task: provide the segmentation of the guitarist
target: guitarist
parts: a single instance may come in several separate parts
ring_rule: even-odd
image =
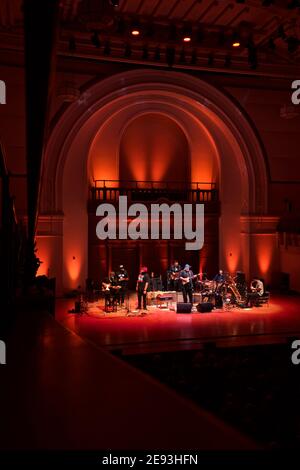
[[[188,299],[190,303],[193,303],[193,283],[192,281],[195,276],[194,275],[191,269],[190,265],[186,264],[183,270],[181,270],[179,280],[180,278],[181,284],[181,288],[183,296],[184,303],[187,303]]]
[[[179,260],[175,260],[173,264],[171,266],[169,272],[169,286],[170,290],[173,290],[178,291],[179,289],[179,279],[180,273],[182,270],[182,268],[178,261]]]

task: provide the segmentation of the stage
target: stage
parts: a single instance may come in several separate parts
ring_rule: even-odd
[[[228,311],[218,309],[208,313],[177,314],[174,310],[162,309],[153,306],[148,308],[146,314],[132,311],[129,315],[125,309],[110,313],[104,313],[103,301],[89,304],[88,312],[84,314],[75,314],[67,312],[74,307],[74,299],[58,299],[56,303],[55,319],[66,328],[74,332],[94,345],[121,354],[131,354],[189,349],[200,349],[205,343],[214,342],[218,346],[226,347],[283,342],[292,337],[300,337],[300,296],[294,295],[287,296],[277,295],[271,295],[270,303],[261,307],[254,307],[250,309],[241,309],[235,308]],[[135,306],[135,297],[132,293],[130,305]]]

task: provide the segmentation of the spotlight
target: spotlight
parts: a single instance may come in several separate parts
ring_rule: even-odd
[[[240,41],[238,34],[235,32],[233,35],[231,44],[232,46],[232,47],[236,48],[240,47],[241,44]]]
[[[76,50],[76,41],[74,36],[73,36],[69,38],[69,43],[68,47],[70,52],[75,52]]]
[[[93,45],[97,48],[98,48],[102,45],[101,44],[98,32],[96,31],[94,31],[91,37],[91,41]]]
[[[119,6],[119,0],[110,0],[110,4],[111,3],[113,7],[118,8]]]
[[[131,34],[136,37],[140,35],[140,25],[138,21],[134,21],[132,24],[131,30]]]
[[[191,42],[192,38],[192,29],[190,25],[185,25],[183,29],[183,40],[186,44],[187,43]]]

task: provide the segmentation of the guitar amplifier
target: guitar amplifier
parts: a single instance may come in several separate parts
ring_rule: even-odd
[[[199,303],[196,308],[197,308],[197,311],[201,313],[208,313],[212,311],[214,306],[214,304],[210,302],[201,302],[203,303]]]
[[[192,304],[190,303],[178,302],[176,311],[177,313],[190,314],[192,310]]]

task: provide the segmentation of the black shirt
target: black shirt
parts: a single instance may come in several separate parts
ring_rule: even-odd
[[[123,280],[128,278],[128,274],[126,270],[122,270],[117,273],[117,278],[119,282],[122,287],[126,287],[127,286],[127,280]]]
[[[149,287],[150,278],[148,274],[146,273],[140,273],[138,277],[137,284],[138,290],[141,292],[145,290],[145,286],[147,282]]]

